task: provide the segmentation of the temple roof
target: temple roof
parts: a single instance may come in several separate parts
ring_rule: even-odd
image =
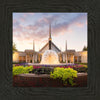
[[[51,41],[51,48],[52,50],[52,45],[60,52],[62,51]],[[43,47],[38,51],[40,52],[44,49],[45,49],[46,46],[50,47],[49,46],[49,41],[48,43],[43,46],[45,47]],[[49,51],[49,48],[48,49]]]

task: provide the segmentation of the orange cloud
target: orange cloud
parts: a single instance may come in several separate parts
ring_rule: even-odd
[[[76,23],[76,26],[81,27],[85,26],[84,25],[84,23]]]
[[[61,15],[60,16],[58,15],[49,16],[43,17],[42,18],[37,20],[32,26],[32,24],[26,25],[28,26],[23,26],[21,23],[22,20],[24,22],[28,15],[29,17],[29,14],[28,14],[24,14],[20,19],[20,21],[15,19],[13,21],[13,35],[15,40],[20,42],[20,44],[23,40],[25,43],[29,43],[30,45],[32,44],[31,41],[41,41],[46,38],[48,38],[49,30],[49,24],[48,24],[49,22],[53,23],[51,27],[52,27],[52,32],[51,32],[53,36],[58,36],[60,34],[65,35],[63,34],[73,33],[73,31],[71,27],[73,26],[71,25],[75,25],[79,27],[83,27],[84,23],[84,21],[82,21],[82,18],[84,18],[84,16],[80,16],[75,18],[75,19],[68,21],[65,20],[65,22],[58,23],[57,22],[55,26],[53,22],[54,21],[59,20],[59,18]],[[44,43],[45,43],[49,40],[45,40]],[[32,15],[34,15],[33,13],[29,13]],[[87,25],[87,20],[86,23]]]

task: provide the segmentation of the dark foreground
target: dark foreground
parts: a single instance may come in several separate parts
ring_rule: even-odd
[[[39,75],[31,74],[23,74],[17,75],[13,77],[13,86],[18,87],[87,87],[87,73],[78,73],[78,77],[74,79],[74,83],[75,81],[76,85],[72,86],[68,84],[66,85],[64,85],[62,80],[58,79],[52,79],[51,80],[50,75],[44,74]]]

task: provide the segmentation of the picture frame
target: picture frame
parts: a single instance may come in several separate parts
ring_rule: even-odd
[[[100,92],[99,82],[100,84],[99,73],[99,50],[98,48],[100,47],[99,44],[100,40],[99,38],[99,34],[96,21],[100,21],[94,16],[98,16],[96,14],[97,8],[98,6],[96,1],[89,2],[80,0],[80,1],[77,2],[73,0],[67,1],[59,1],[61,0],[55,1],[50,1],[46,2],[45,0],[41,1],[37,0],[38,1],[23,1],[25,0],[19,1],[11,1],[9,0],[9,3],[8,1],[4,2],[5,1],[0,1],[1,2],[0,6],[1,10],[1,22],[0,20],[1,26],[0,35],[0,39],[1,51],[0,49],[1,56],[0,79],[1,77],[0,88],[0,98],[3,100],[8,100],[12,99],[17,100],[17,99],[22,100],[33,99],[37,100],[41,99],[48,100],[54,99],[61,100],[66,100],[64,99],[71,100],[84,100],[82,99],[89,100],[99,100],[100,98],[99,94]],[[13,38],[12,29],[12,13],[14,12],[87,12],[88,14],[88,83],[87,87],[77,87],[59,88],[44,87],[42,88],[38,87],[32,88],[34,87],[13,87],[12,84],[13,79],[12,76],[12,43],[13,41],[12,36]]]

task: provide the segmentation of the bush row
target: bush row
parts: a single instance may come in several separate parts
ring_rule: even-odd
[[[31,71],[30,72],[30,73],[41,74],[50,74],[50,72],[53,72],[54,68],[48,67],[43,67],[41,68],[36,68]],[[76,70],[78,73],[84,72],[85,74],[88,70],[88,68],[86,67],[73,67],[72,69]],[[63,68],[68,69],[64,67],[59,67],[59,68]]]
[[[20,66],[16,66],[18,67],[13,66],[13,77],[15,75],[28,73],[33,70],[33,66],[26,66],[28,67]]]
[[[76,67],[72,68],[78,72],[78,73],[85,72],[85,74],[88,70],[88,68],[86,67],[77,67],[75,68]]]
[[[53,68],[49,67],[41,67],[43,68],[38,68],[34,69],[28,73],[40,74],[51,74],[49,73],[53,72]]]
[[[17,67],[13,66],[13,77],[15,75],[28,73],[41,74],[49,74],[54,71],[55,68],[51,67],[43,67],[33,68],[33,66],[25,66],[27,67],[21,66],[15,66]],[[76,70],[78,73],[85,72],[89,71],[88,70],[88,68],[86,67],[72,67],[74,68],[70,68]],[[58,67],[61,68],[68,69],[66,67]],[[56,68],[58,68],[57,66]]]

